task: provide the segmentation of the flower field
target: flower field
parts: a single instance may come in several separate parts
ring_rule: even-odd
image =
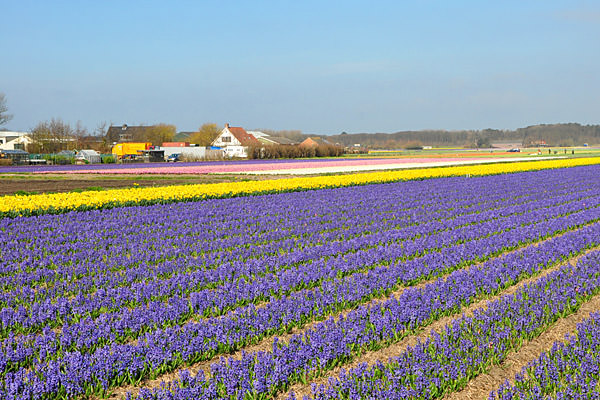
[[[299,172],[305,170],[309,172],[334,167],[365,167],[365,170],[384,168],[388,169],[420,166],[424,167],[433,165],[442,166],[461,163],[477,163],[537,159],[537,157],[500,158],[497,156],[511,154],[489,153],[474,153],[441,157],[403,157],[383,158],[379,157],[361,158],[284,159],[266,160],[216,161],[165,163],[67,165],[11,166],[0,166],[0,173],[66,174],[115,174],[119,175],[160,174],[203,174],[226,173],[271,173],[275,171]]]
[[[599,164],[600,158],[581,158],[526,162],[431,168],[324,176],[305,177],[247,182],[235,182],[195,185],[179,185],[157,188],[136,188],[112,190],[97,192],[43,194],[37,195],[0,197],[0,216],[16,216],[58,213],[75,210],[84,210],[113,207],[202,200],[210,198],[222,198],[238,196],[329,188],[431,178],[466,175],[471,176],[500,174],[551,168],[560,168]]]
[[[571,336],[566,344],[561,342],[556,342],[550,352],[542,354],[539,358],[531,362],[523,372],[516,376],[514,385],[507,383],[501,386],[496,393],[491,394],[490,399],[515,398],[533,398],[541,394],[556,393],[564,394],[563,398],[600,398],[600,393],[598,389],[600,357],[600,314],[594,313],[588,319],[578,326],[577,333]]]
[[[458,398],[479,379],[487,383],[476,387],[479,398],[598,398],[600,314],[586,312],[600,306],[600,165],[589,159],[524,163],[465,167],[295,179],[249,183],[263,186],[241,189],[237,186],[171,187],[173,197],[150,197],[147,190],[93,192],[94,197],[109,193],[120,207],[103,207],[102,200],[77,203],[66,195],[60,204],[53,195],[0,197],[20,200],[31,208],[18,208],[22,203],[0,204],[6,216],[0,220],[0,399],[294,399],[427,399]],[[559,324],[564,324],[571,336],[551,338],[556,342],[549,352],[516,357]],[[490,371],[518,359],[521,373],[498,375]],[[36,215],[18,216],[25,210],[43,210]]]
[[[25,172],[37,174],[67,174],[122,175],[179,175],[202,174],[251,174],[255,175],[268,174],[305,175],[311,174],[366,171],[434,167],[442,167],[456,165],[539,160],[538,156],[510,158],[488,155],[466,157],[422,158],[368,158],[344,159],[266,160],[180,163],[167,164],[163,163],[144,164],[108,164],[86,165],[11,167],[0,167],[0,172]],[[553,159],[562,157],[549,157]]]

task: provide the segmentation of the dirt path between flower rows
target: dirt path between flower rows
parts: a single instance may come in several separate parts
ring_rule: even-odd
[[[185,321],[179,323],[182,327],[188,323],[199,322],[206,320],[214,317],[206,317],[201,314],[194,313]],[[409,228],[420,224],[414,224],[413,223],[406,225],[396,225],[385,231],[401,230]],[[271,301],[266,300],[254,303],[257,309],[263,308],[267,306]],[[233,312],[241,306],[234,305],[234,307],[218,317],[219,318],[225,318],[228,314]],[[62,325],[53,328],[52,330],[56,333],[62,333]],[[369,272],[363,268],[354,272],[357,274],[366,274]],[[137,339],[133,339],[130,341],[125,342],[122,344],[135,344],[139,341]],[[350,237],[344,238],[344,240],[352,239],[359,236],[359,234],[355,234]],[[72,301],[75,297],[74,293],[65,298]],[[282,242],[288,238],[292,236],[288,235],[280,239]],[[43,287],[47,286],[48,282],[43,282],[39,287]],[[341,227],[337,232],[342,232],[348,229]],[[409,238],[401,241],[414,240],[414,236]],[[87,293],[93,294],[97,290],[93,288],[93,290]],[[460,228],[465,227],[470,225],[464,225],[458,226],[455,228]],[[36,291],[38,287],[36,286],[29,286],[34,288],[34,291]],[[341,242],[343,239],[336,239],[335,242]],[[358,250],[367,249],[367,247],[356,249],[354,251]],[[135,309],[137,307],[127,307],[131,310]],[[348,251],[340,254],[347,254],[351,252]],[[217,289],[206,289],[210,291],[214,291]],[[328,230],[325,229],[319,232],[325,232]],[[295,288],[292,293],[298,292]],[[245,245],[240,245],[236,247],[242,247]],[[369,226],[365,224],[364,226],[368,228]],[[393,242],[387,241],[385,244]],[[79,278],[72,281],[76,282]],[[511,252],[506,252],[504,254],[508,254]],[[17,334],[18,337],[22,334]],[[517,251],[518,249],[510,251]],[[106,313],[112,312],[111,310]],[[532,245],[530,244],[524,247]],[[558,235],[554,237],[561,236]],[[142,307],[143,305],[139,306]]]
[[[539,358],[542,352],[549,352],[555,342],[559,342],[566,343],[565,334],[575,334],[577,325],[584,321],[592,313],[600,310],[600,295],[596,295],[590,300],[584,303],[577,312],[559,320],[552,325],[538,337],[530,341],[515,353],[510,354],[502,364],[493,366],[490,371],[471,380],[464,389],[446,396],[443,400],[482,399],[487,399],[491,391],[497,390],[499,386],[507,380],[513,383],[516,374],[521,372],[524,367],[531,362]]]
[[[439,333],[456,318],[463,315],[472,316],[474,311],[480,308],[487,308],[488,304],[499,299],[504,296],[511,295],[527,285],[529,285],[568,264],[575,265],[581,257],[593,251],[600,250],[600,246],[596,246],[575,257],[543,271],[512,286],[492,297],[472,304],[458,313],[444,317],[427,326],[420,329],[418,333],[380,350],[366,353],[347,364],[336,368],[324,376],[305,384],[294,384],[287,393],[280,394],[276,399],[283,400],[288,398],[289,394],[293,391],[297,399],[312,395],[311,384],[327,385],[328,379],[338,377],[342,369],[349,370],[356,367],[364,362],[371,366],[378,362],[386,362],[392,357],[398,356],[409,347],[414,347],[419,341],[423,342],[432,336],[432,331]],[[596,310],[595,305],[600,303],[600,294],[594,297],[583,305],[593,302],[591,307]],[[524,355],[530,343],[534,349],[538,344],[534,339],[523,346]],[[576,324],[564,326],[570,328],[569,332],[574,331]],[[460,396],[455,399],[470,399],[471,397]],[[563,332],[560,327],[553,333]],[[475,386],[478,390],[483,383],[479,383]],[[471,398],[482,398],[481,396]],[[556,326],[557,322],[551,326]],[[539,351],[535,354],[539,355]]]
[[[271,335],[261,340],[256,344],[245,347],[229,355],[222,354],[208,360],[196,363],[186,367],[179,368],[158,378],[144,382],[141,386],[128,386],[117,389],[109,398],[114,399],[120,399],[128,392],[137,395],[142,387],[150,389],[157,388],[164,382],[172,382],[178,379],[180,371],[187,370],[193,375],[200,373],[209,374],[211,365],[222,357],[231,357],[239,360],[243,353],[249,353],[261,351],[272,352],[273,341],[276,336],[280,342],[288,342],[293,335],[302,334],[321,322],[321,319],[293,329],[288,333],[281,335]],[[395,354],[408,346],[416,343],[416,339],[429,336],[429,330],[444,326],[456,317],[458,313],[438,321],[419,331],[417,336],[409,337],[394,345],[376,352],[365,354],[354,362],[343,366],[347,369],[371,359],[373,363],[377,360],[387,360],[391,353]],[[477,302],[463,311],[470,312],[504,295],[513,293],[525,284],[535,281],[569,262],[576,262],[581,256],[563,262],[556,266],[544,271],[533,277],[524,280],[516,285],[506,289],[499,294],[489,299]],[[377,298],[370,301],[327,317],[337,319],[342,316],[346,317],[351,311],[365,304],[373,305],[384,302],[398,295],[410,287],[401,287],[389,295],[381,298]],[[310,394],[310,384],[304,385],[296,384],[292,388],[298,395]],[[549,239],[538,242],[502,254],[493,258],[502,258],[509,254],[519,251],[532,246],[537,246]],[[337,368],[327,376],[314,381],[318,383],[326,383],[329,376],[337,376],[341,368]],[[440,278],[436,277],[418,284],[411,287],[420,289]],[[467,267],[472,268],[479,266],[481,262]],[[283,399],[287,398],[287,393],[277,398]],[[551,238],[557,238],[564,234],[560,234]],[[449,273],[443,278],[448,279]],[[582,254],[587,254],[590,250]]]
[[[325,317],[316,319],[307,325],[295,328],[288,334],[282,335],[283,341],[287,341],[293,334],[301,333],[311,328],[318,323],[330,317],[332,315],[326,315]],[[257,344],[251,345],[252,349],[256,347],[256,350],[250,350],[245,346],[244,351],[254,351],[269,350],[272,345],[272,341],[275,335],[270,335]],[[525,246],[506,252],[492,258],[502,257],[506,255],[532,245],[537,246],[538,244],[550,239],[550,238],[538,242],[529,244]],[[205,368],[198,368],[209,372],[209,365],[216,361],[222,356],[227,354],[220,354],[209,360],[202,362],[203,365],[206,364]],[[188,323],[196,322],[205,319],[204,317],[198,318],[197,313],[179,324],[183,326]],[[351,310],[356,308],[361,305],[357,305],[341,313],[337,313],[332,316],[337,317],[341,315],[346,316]],[[134,346],[138,344],[138,338],[133,338],[123,343]],[[57,334],[62,334],[62,326],[52,327],[52,331]],[[438,278],[434,277],[416,286],[418,287],[424,286]],[[257,309],[264,307],[270,302],[264,301],[256,304]],[[390,296],[372,299],[375,302],[384,301],[390,298]],[[397,295],[402,292],[405,288],[401,288],[397,291],[392,293]],[[225,314],[220,317],[224,317],[232,311],[232,309]],[[241,355],[241,350],[233,354]],[[68,299],[72,300],[75,295],[71,295]],[[357,273],[367,273],[367,271],[360,271]],[[177,371],[186,368],[181,366]],[[552,236],[557,237],[562,236],[562,234]],[[581,229],[581,227],[574,229],[576,230]],[[21,337],[21,334],[16,335]]]
[[[280,343],[287,343],[293,335],[302,334],[311,329],[316,325],[329,318],[339,319],[341,316],[345,317],[353,310],[366,304],[373,305],[384,302],[400,294],[409,288],[420,289],[440,278],[437,276],[412,286],[403,286],[386,296],[373,299],[365,303],[358,304],[341,312],[335,313],[294,328],[289,332],[282,335],[273,334],[261,339],[258,343],[243,347],[236,351],[230,354],[220,354],[210,359],[179,368],[154,379],[143,382],[141,386],[137,386],[127,385],[115,390],[109,399],[114,400],[120,399],[129,392],[135,395],[137,395],[142,387],[151,389],[160,387],[163,382],[171,382],[177,380],[181,371],[186,370],[190,372],[193,376],[201,372],[208,374],[210,373],[210,365],[218,361],[222,357],[231,357],[237,359],[241,359],[243,353],[260,352],[258,351],[268,352],[272,351],[273,340],[277,337]],[[506,252],[490,259],[497,258],[502,258],[512,253],[526,248],[532,246],[537,246],[550,238],[542,241],[530,244],[511,251]],[[481,262],[468,266],[468,268],[479,266]],[[556,238],[563,235],[565,233],[551,237]],[[445,280],[449,274],[444,276]]]

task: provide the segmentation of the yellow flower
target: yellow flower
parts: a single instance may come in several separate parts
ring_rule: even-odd
[[[498,174],[554,168],[562,168],[596,164],[600,164],[600,158],[579,158],[554,160],[461,166],[373,172],[342,175],[303,177],[275,180],[236,182],[158,187],[141,187],[135,182],[134,188],[97,191],[45,194],[26,196],[17,195],[0,197],[0,215],[26,215],[31,213],[58,212],[68,210],[98,208],[109,205],[119,205],[123,203],[142,204],[163,201],[183,201],[210,198],[218,198],[272,192],[276,192],[337,187],[430,178],[454,176],[474,176]]]

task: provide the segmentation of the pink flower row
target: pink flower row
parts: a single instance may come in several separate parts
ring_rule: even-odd
[[[408,163],[415,164],[435,162],[456,162],[465,160],[464,156],[463,158],[405,158],[375,159],[351,159],[319,161],[321,160],[278,163],[273,162],[269,163],[242,163],[217,165],[213,164],[205,165],[188,165],[180,166],[176,164],[170,164],[163,167],[139,167],[111,169],[96,169],[76,170],[54,171],[45,171],[41,173],[53,173],[78,174],[82,173],[97,174],[198,174],[221,173],[240,173],[256,171],[288,170],[298,169],[351,166],[406,164]]]

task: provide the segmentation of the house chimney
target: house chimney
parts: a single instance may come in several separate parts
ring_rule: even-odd
[[[225,128],[229,128],[229,123],[225,123]]]

